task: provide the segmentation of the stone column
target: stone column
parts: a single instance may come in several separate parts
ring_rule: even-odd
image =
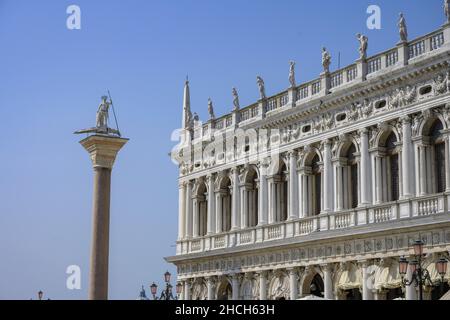
[[[186,280],[185,282],[184,291],[184,300],[191,300],[190,289],[190,280]]]
[[[272,177],[268,178],[268,190],[269,188],[268,204],[269,208],[268,209],[268,223],[271,224],[275,222],[276,206],[276,191],[274,179],[275,178]]]
[[[214,278],[212,277],[208,277],[206,278],[207,284],[207,300],[215,300],[214,293]]]
[[[420,178],[419,176],[420,182],[420,195],[426,195],[427,188],[426,173],[426,163],[425,159],[426,155],[426,151],[425,153],[426,148],[423,144],[419,145],[419,155],[420,159],[419,162]]]
[[[417,300],[417,293],[415,285],[414,284],[410,286],[405,286],[405,291],[406,289],[405,295],[405,299],[408,300]],[[406,278],[408,281],[411,281],[413,272],[412,273],[412,268],[408,265],[407,271]],[[415,259],[412,257],[410,257],[410,260]]]
[[[332,169],[331,158],[330,141],[326,140],[324,143],[324,155],[323,162],[324,160],[323,183],[323,211],[328,212],[332,210],[332,194],[333,196],[332,189],[332,176],[333,174]]]
[[[450,192],[450,136],[447,136],[445,139],[445,166],[446,176],[445,174],[446,180],[446,192]]]
[[[369,285],[369,275],[368,271],[369,263],[366,261],[361,261],[360,264],[362,271],[362,276],[363,274],[362,281],[362,290],[362,296],[363,300],[373,300],[372,288]]]
[[[127,143],[128,139],[109,136],[92,135],[80,141],[80,143],[89,153],[93,165],[94,171],[93,202],[92,214],[93,214],[91,255],[90,266],[89,293],[89,300],[108,300],[108,294],[109,233],[110,217],[110,199],[111,173],[115,159],[120,149]]]
[[[260,163],[259,170],[259,174],[260,174],[259,178],[258,207],[258,225],[262,226],[267,224],[268,219],[267,192],[267,177],[266,175],[267,165],[263,163]]]
[[[192,190],[193,184],[190,180],[188,183],[187,181],[186,200],[186,223],[185,236],[188,238],[192,238],[193,233],[192,230],[193,223],[192,206],[193,205],[192,200]]]
[[[267,271],[261,271],[259,274],[259,300],[267,300]]]
[[[231,171],[232,179],[232,227],[232,231],[234,231],[238,230],[240,226],[239,205],[239,169],[234,167]]]
[[[186,183],[182,181],[179,185],[179,206],[178,227],[178,240],[181,240],[185,238],[185,233],[186,223],[185,219],[186,211]]]
[[[193,202],[193,237],[199,237],[199,204],[198,197],[196,196],[194,196],[192,200]]]
[[[240,196],[241,204],[240,202],[241,222],[241,229],[243,229],[248,228],[249,224],[248,210],[248,204],[249,200],[248,197],[248,193],[246,189],[246,185],[243,183],[240,187]]]
[[[221,233],[222,231],[222,218],[223,220],[222,213],[222,195],[220,190],[216,190],[216,198],[215,202],[216,208],[216,227],[215,232],[217,233]]]
[[[376,201],[374,201],[378,204],[382,202],[383,200],[383,188],[381,184],[382,184],[382,169],[381,171],[382,163],[382,157],[378,155],[375,156],[376,168],[376,175],[375,173],[376,179]]]
[[[413,153],[411,135],[412,135],[411,128],[411,120],[408,115],[401,119],[402,123],[403,138],[402,157],[402,167],[403,171],[402,172],[403,198],[408,198],[412,196],[411,187],[411,179],[413,179],[413,172],[411,166],[411,159],[413,159]]]
[[[232,277],[232,300],[238,300],[239,298],[239,275],[237,274],[233,274]]]
[[[303,208],[301,217],[303,218],[307,217],[310,213],[309,206],[310,203],[308,193],[308,182],[309,178],[307,174],[304,172],[303,171],[302,178],[302,208]]]
[[[332,279],[332,266],[329,264],[325,264],[327,265],[323,265],[324,281],[324,298],[327,299],[334,300],[333,290]]]
[[[185,300],[184,289],[185,285],[184,281],[177,281],[181,284],[182,288],[182,289],[179,296],[179,300]]]
[[[368,148],[368,130],[364,128],[364,129],[360,130],[361,142],[361,159],[360,164],[361,182],[361,186],[360,190],[361,194],[361,205],[365,205],[369,204],[369,187],[370,183],[368,171],[370,158]]]
[[[208,175],[207,177],[208,191],[208,196],[207,201],[208,199],[207,216],[207,235],[210,235],[215,233],[215,204],[214,183],[214,178],[212,175]]]
[[[343,176],[342,174],[343,168],[338,161],[336,164],[336,205],[336,210],[338,211],[342,211],[344,207],[343,206]]]
[[[289,220],[293,220],[298,218],[299,216],[298,204],[299,204],[297,195],[298,193],[298,182],[297,165],[296,152],[292,151],[288,153],[289,159]]]
[[[296,268],[290,268],[292,269],[288,269],[289,274],[290,288],[290,300],[297,300],[298,296],[298,272]]]

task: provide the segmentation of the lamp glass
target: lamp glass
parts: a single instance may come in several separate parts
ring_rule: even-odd
[[[401,257],[399,261],[399,271],[400,275],[404,276],[407,272],[408,265],[408,261],[403,257]]]
[[[156,295],[157,291],[157,286],[154,282],[150,287],[152,295]]]
[[[167,271],[164,275],[165,282],[168,282],[166,283],[170,282],[171,275],[170,272]]]
[[[440,276],[444,277],[447,271],[447,265],[448,261],[446,259],[442,258],[436,262],[436,268]]]
[[[423,249],[424,243],[420,240],[416,240],[413,245],[414,253],[416,256],[422,256],[423,254]]]

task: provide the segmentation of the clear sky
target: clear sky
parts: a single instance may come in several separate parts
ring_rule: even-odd
[[[174,254],[177,231],[177,168],[167,155],[175,143],[170,140],[171,132],[180,126],[184,78],[189,74],[193,110],[206,119],[208,96],[213,99],[217,116],[230,111],[232,104],[231,87],[237,86],[242,106],[252,103],[258,98],[256,75],[264,77],[268,96],[288,87],[289,59],[297,62],[297,81],[302,82],[317,78],[321,70],[321,47],[326,45],[333,57],[332,69],[336,69],[338,52],[341,56],[341,66],[353,63],[358,56],[356,34],[360,31],[369,37],[369,55],[394,47],[399,39],[396,23],[400,10],[405,13],[411,38],[433,31],[444,23],[442,0],[267,1],[142,0],[116,1],[61,0],[47,1],[0,0],[0,299],[35,299],[37,291],[43,290],[45,296],[54,299],[85,299],[87,295],[91,227],[92,169],[88,155],[78,143],[80,137],[72,134],[75,130],[93,126],[100,97],[109,89],[113,97],[121,131],[130,141],[120,153],[114,168],[112,182],[110,264],[110,299],[136,299],[142,284],[147,288],[153,280],[162,285],[162,275],[167,269],[175,274],[175,269],[164,262],[163,257]],[[80,265],[82,272],[82,290],[66,290],[66,267],[73,264]],[[382,30],[367,30],[366,10],[369,4],[380,5],[382,14]],[[68,30],[66,9],[72,3],[81,7],[81,30]]]

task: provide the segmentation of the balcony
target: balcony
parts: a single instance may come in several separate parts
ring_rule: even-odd
[[[339,236],[346,231],[365,226],[373,227],[377,226],[377,230],[391,230],[393,222],[409,219],[423,219],[433,215],[448,214],[448,207],[450,203],[450,194],[438,194],[414,198],[338,212],[323,213],[313,217],[300,218],[295,220],[261,226],[198,238],[177,241],[177,255],[203,252],[236,247],[243,247],[259,243],[266,243],[277,242],[293,238],[301,242],[304,237],[315,235],[320,238],[321,233],[327,232],[327,236]]]

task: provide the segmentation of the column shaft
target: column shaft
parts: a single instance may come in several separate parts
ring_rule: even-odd
[[[238,230],[240,226],[240,219],[239,210],[240,212],[239,203],[239,197],[240,199],[239,190],[239,181],[238,170],[239,169],[235,168],[232,171],[232,230]]]
[[[260,286],[259,295],[259,300],[267,300],[267,272],[263,271],[259,273],[259,282]]]
[[[370,162],[368,147],[368,135],[367,130],[361,130],[361,152],[360,171],[361,177],[360,181],[361,181],[360,193],[361,201],[360,201],[363,206],[369,203],[369,188],[370,184],[368,168],[369,168],[369,160]]]
[[[214,184],[213,177],[211,176],[208,181],[208,197],[207,218],[207,234],[210,235],[214,233],[215,233],[215,201],[214,188]]]
[[[402,178],[403,197],[408,198],[412,196],[411,187],[411,180],[413,177],[413,172],[411,169],[411,159],[413,158],[412,147],[411,134],[412,136],[411,127],[411,122],[409,118],[404,118],[402,121],[403,140],[402,155]]]
[[[184,239],[185,235],[186,221],[185,222],[186,212],[186,185],[185,183],[181,183],[179,187],[179,207],[178,228],[178,239],[180,240]]]

